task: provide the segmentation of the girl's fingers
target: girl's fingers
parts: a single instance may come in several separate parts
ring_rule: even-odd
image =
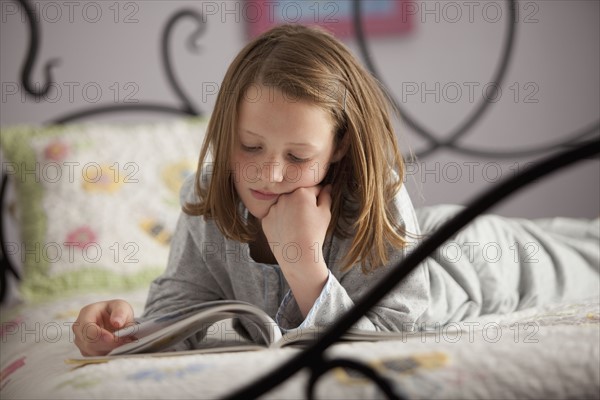
[[[133,309],[128,303],[122,300],[110,300],[112,301],[102,302],[91,304],[82,308],[79,315],[72,328],[75,335],[75,343],[83,355],[102,355],[106,354],[115,348],[132,340],[129,338],[115,338],[113,331],[133,322]]]
[[[133,322],[133,311],[131,307],[127,302],[120,300],[113,300],[107,303],[106,309],[110,316],[110,323],[114,329],[119,329],[123,327],[128,323]]]
[[[320,207],[325,207],[328,209],[332,208],[331,207],[332,201],[331,194],[332,186],[330,183],[322,188],[317,198],[317,206]]]
[[[112,332],[97,326],[96,329],[88,329],[85,336],[86,336],[84,340],[78,343],[76,342],[82,354],[88,356],[93,356],[104,355],[121,345],[130,342],[132,339],[124,338],[116,338]]]

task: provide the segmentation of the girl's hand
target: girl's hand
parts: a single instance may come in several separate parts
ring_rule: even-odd
[[[262,228],[289,286],[293,293],[302,315],[306,317],[322,290],[327,280],[329,272],[322,253],[322,248],[331,217],[331,185],[322,188],[319,186],[297,189],[289,194],[281,195],[276,203],[271,206],[268,213],[262,220]]]
[[[118,330],[134,323],[134,313],[130,304],[123,300],[110,300],[91,304],[82,308],[77,319],[73,325],[72,329],[75,335],[75,343],[83,356],[93,356],[104,355],[108,353],[113,349],[121,345],[129,342],[134,339],[128,337],[124,338],[116,338],[113,333]]]
[[[324,187],[318,186],[299,188],[290,193],[282,195],[278,198],[277,202],[271,206],[268,213],[262,220],[263,231],[270,245],[274,255],[280,265],[311,262],[316,263],[322,260],[322,248],[331,217],[331,184]]]

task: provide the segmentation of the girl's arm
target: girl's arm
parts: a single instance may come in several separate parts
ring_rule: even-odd
[[[297,189],[291,193],[280,196],[276,204],[272,205],[267,216],[262,221],[262,227],[276,259],[295,298],[303,316],[306,316],[321,293],[328,279],[329,272],[321,251],[314,251],[322,248],[331,216],[331,184],[324,187],[318,186]]]
[[[392,267],[406,255],[407,249],[397,249],[390,254],[390,262],[364,275],[359,264],[346,271],[340,271],[338,267],[349,250],[351,240],[340,240],[336,239],[325,260],[322,251],[316,252],[314,245],[306,253],[312,257],[319,253],[318,262],[282,266],[283,271],[289,270],[286,276],[291,289],[281,304],[276,318],[282,328],[291,329],[299,327],[328,327],[344,313],[350,310],[359,299],[377,282],[385,277]],[[424,264],[412,273],[394,290],[355,324],[355,328],[369,330],[397,331],[414,329],[418,319],[425,313],[429,305],[430,286],[428,270]],[[403,187],[394,200],[398,217],[408,232],[419,235],[418,224],[412,204],[406,191]],[[309,280],[313,277],[318,293],[309,296],[299,290],[295,290],[287,276],[294,278],[293,274],[311,270],[305,266],[313,267],[320,273],[322,268],[329,269],[323,285],[311,274],[306,274],[305,279]],[[316,226],[304,224],[307,236],[312,232],[319,232],[318,222]],[[299,221],[290,227],[296,232],[303,230]],[[325,267],[318,267],[322,262]],[[324,224],[325,218],[321,216]]]
[[[331,271],[325,285],[306,316],[301,314],[297,300],[291,290],[282,303],[277,314],[276,320],[283,329],[308,328],[326,328],[335,323],[337,319],[350,310],[369,290],[373,285],[386,276],[390,269],[404,254],[399,251],[388,266],[383,266],[368,274],[363,274],[359,266],[355,266],[345,273],[337,271]],[[428,270],[426,265],[421,265],[379,303],[363,316],[352,328],[376,331],[411,331],[417,328],[418,321],[428,309],[430,292]],[[338,252],[338,257],[343,257],[343,253]]]

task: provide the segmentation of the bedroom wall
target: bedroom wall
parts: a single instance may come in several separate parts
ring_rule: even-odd
[[[198,53],[189,52],[184,43],[196,25],[190,20],[182,21],[174,31],[171,50],[176,74],[188,95],[202,112],[209,113],[214,104],[216,93],[228,64],[247,40],[244,2],[200,1],[34,1],[41,23],[42,39],[33,74],[34,81],[43,82],[43,64],[57,57],[61,62],[52,70],[58,89],[46,99],[31,100],[23,94],[18,75],[28,47],[28,33],[22,13],[16,2],[1,0],[0,45],[0,78],[2,86],[0,125],[5,126],[20,123],[41,123],[70,112],[100,105],[134,102],[155,102],[177,105],[178,100],[165,77],[159,54],[161,32],[169,16],[185,6],[204,12],[206,19],[205,31],[198,37]],[[599,120],[600,102],[600,3],[596,1],[558,1],[519,1],[515,49],[501,93],[487,112],[461,142],[491,150],[516,150],[555,142]],[[371,39],[371,53],[390,90],[409,114],[443,140],[464,120],[487,90],[498,61],[505,30],[506,2],[459,1],[455,2],[414,1],[413,28],[409,34]],[[483,190],[524,167],[537,157],[500,159],[464,155],[445,149],[408,166],[407,185],[417,206],[445,203],[464,203]],[[556,215],[590,217],[600,215],[600,162],[590,159],[539,184],[493,210],[504,215],[534,218]],[[418,152],[424,148],[425,141],[397,121],[403,147]],[[126,117],[114,114],[94,118],[98,120],[145,120],[166,118],[170,116],[138,113]],[[344,39],[352,50],[358,52],[354,39]],[[328,2],[320,2],[318,7],[325,7]]]

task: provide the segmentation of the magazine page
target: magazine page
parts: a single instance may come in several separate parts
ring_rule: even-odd
[[[74,365],[76,368],[84,365],[106,363],[116,359],[131,358],[148,357],[152,358],[161,357],[171,357],[198,354],[206,354],[230,352],[240,352],[264,350],[266,348],[261,345],[254,345],[246,343],[242,344],[229,343],[221,344],[217,347],[210,347],[198,349],[181,351],[165,351],[154,353],[139,353],[99,356],[93,356],[69,358],[64,360],[66,364]]]
[[[125,344],[114,349],[109,355],[156,352],[165,350],[193,335],[199,333],[204,335],[211,325],[219,321],[232,318],[244,318],[248,320],[257,328],[258,336],[262,337],[266,346],[280,339],[282,334],[275,322],[264,312],[255,306],[248,303],[233,301],[222,301],[217,302],[205,303],[197,307],[189,308],[176,313],[154,319],[147,324],[141,324],[127,328],[127,333],[137,339],[130,343]],[[119,336],[125,336],[122,332]]]
[[[161,329],[171,325],[178,321],[186,318],[203,310],[211,309],[219,305],[248,304],[243,302],[227,300],[219,300],[190,305],[181,309],[174,311],[170,313],[151,318],[147,320],[127,326],[113,333],[117,337],[122,337],[133,336],[139,339],[155,332]]]
[[[399,331],[370,331],[351,328],[339,338],[338,342],[363,341],[375,341],[398,340],[406,341],[409,337],[418,335],[419,336],[427,335],[432,333],[420,331],[416,332]],[[294,329],[286,332],[281,339],[274,343],[271,347],[276,348],[288,346],[306,347],[320,339],[327,330],[326,328],[305,328],[301,329]]]
[[[285,332],[280,339],[273,343],[270,347],[273,348],[279,348],[288,346],[301,347],[306,347],[311,344],[317,341],[320,337],[326,330],[322,328],[296,328]]]

